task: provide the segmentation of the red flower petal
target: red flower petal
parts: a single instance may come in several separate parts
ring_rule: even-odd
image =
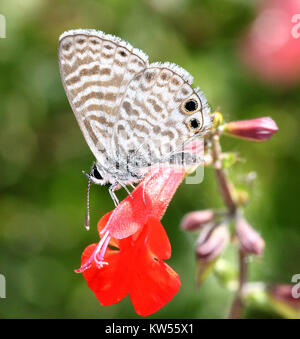
[[[120,250],[112,250],[108,249],[105,254],[105,260],[109,264],[99,269],[94,262],[83,274],[88,284],[95,294],[97,298],[102,305],[111,305],[118,302],[129,293],[133,304],[137,313],[143,316],[146,316],[155,312],[169,302],[178,291],[180,287],[180,282],[179,277],[175,271],[161,260],[170,258],[171,250],[169,241],[165,231],[159,220],[150,216],[141,231],[128,238],[118,240]],[[87,247],[83,253],[82,258],[82,266],[89,259],[96,247],[96,243]]]
[[[91,267],[83,272],[83,275],[87,282],[89,287],[95,294],[100,303],[104,306],[108,306],[117,303],[128,294],[129,283],[128,279],[130,276],[127,265],[123,265],[123,261],[120,261],[119,251],[113,251],[108,249],[106,253],[105,258],[110,265],[103,266],[100,270],[93,261]],[[97,244],[92,244],[85,249],[82,255],[82,265],[86,262],[91,255]],[[125,256],[123,256],[124,261],[125,263]]]
[[[183,168],[175,167],[160,167],[153,170],[137,187],[132,193],[133,200],[129,195],[125,200],[123,200],[120,204],[113,212],[104,230],[108,231],[112,237],[120,239],[125,238],[133,234],[139,230],[139,228],[145,224],[148,216],[153,216],[159,219],[161,219],[176,190],[183,179],[185,173]]]
[[[113,212],[114,211],[111,211],[103,216],[99,221],[97,227],[99,234],[101,234],[101,232],[105,227],[110,217]],[[117,247],[119,246],[119,242],[118,239],[112,238],[111,238],[109,242],[110,245]]]
[[[153,217],[149,217],[148,220],[148,224],[150,224],[148,238],[148,245],[149,249],[151,252],[156,254],[156,256],[162,259],[169,259],[171,256],[171,246],[167,235],[165,230],[163,226],[159,220]]]
[[[180,288],[181,283],[178,275],[172,268],[162,261],[160,260],[153,263],[147,270],[142,270],[135,273],[136,276],[134,282],[137,286],[135,288],[131,288],[130,293],[130,298],[137,314],[143,316],[147,316],[156,312],[170,301]]]
[[[148,250],[143,252],[136,256],[135,265],[138,269],[134,269],[130,289],[130,297],[136,312],[137,313],[142,316],[147,316],[156,312],[172,299],[179,289],[181,284],[178,274],[169,266],[161,260],[160,256],[156,253],[156,258],[152,252]],[[143,229],[143,233],[140,237],[140,242],[144,238],[151,235],[150,234],[152,227],[155,228],[156,237],[162,236],[162,238],[166,235],[162,225],[150,219]],[[157,245],[155,249],[159,249]],[[164,255],[161,250],[160,253]]]

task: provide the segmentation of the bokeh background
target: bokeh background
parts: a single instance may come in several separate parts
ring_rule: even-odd
[[[58,37],[65,30],[76,28],[95,28],[121,37],[147,53],[152,61],[169,61],[177,63],[193,74],[195,86],[200,86],[205,93],[212,108],[221,110],[226,120],[245,119],[271,115],[281,130],[268,142],[259,144],[223,137],[222,142],[224,150],[237,152],[245,160],[231,169],[231,177],[238,186],[247,172],[255,171],[257,175],[246,215],[249,221],[266,240],[265,258],[251,260],[250,280],[271,283],[290,283],[292,275],[300,273],[299,174],[300,170],[299,133],[300,85],[300,40],[291,35],[291,14],[300,13],[299,0],[278,1],[220,0],[84,0],[1,0],[0,11],[6,18],[6,39],[0,39],[0,271],[6,278],[6,299],[0,299],[0,318],[87,318],[128,318],[137,317],[128,297],[112,307],[101,307],[81,276],[72,271],[80,265],[80,254],[86,246],[98,239],[96,224],[100,217],[114,207],[105,187],[93,186],[91,194],[91,230],[87,233],[83,226],[87,181],[80,170],[88,170],[93,160],[68,103],[60,80],[57,56]],[[195,263],[194,250],[195,236],[180,231],[179,224],[184,214],[193,210],[222,206],[212,169],[206,168],[204,182],[199,185],[181,185],[168,209],[163,221],[171,241],[173,253],[168,263],[179,273],[182,283],[181,289],[172,301],[152,317],[171,318],[226,318],[234,294],[220,286],[214,275],[210,276],[199,290],[195,289]],[[278,317],[279,315],[258,307],[248,307],[246,317]],[[229,248],[223,257],[235,266],[237,259],[233,249]]]

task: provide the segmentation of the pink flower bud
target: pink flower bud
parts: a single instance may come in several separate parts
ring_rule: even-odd
[[[197,211],[191,212],[185,215],[183,219],[182,218],[181,227],[182,229],[188,231],[192,231],[196,230],[200,228],[204,225],[210,222],[214,219],[215,216],[213,211],[211,210],[200,210],[202,211]]]
[[[297,285],[283,284],[280,284],[276,285],[272,285],[268,287],[268,291],[271,297],[275,298],[277,300],[285,303],[288,304],[293,307],[297,307],[300,308],[300,298],[298,297],[300,293],[300,288],[298,287],[297,289]]]
[[[236,233],[240,243],[241,248],[245,253],[250,254],[262,255],[264,250],[265,244],[264,240],[262,238],[248,223],[245,219],[241,218],[240,217],[236,223]]]
[[[269,117],[262,117],[256,119],[236,121],[230,122],[224,125],[224,132],[232,136],[253,141],[265,141],[271,138],[273,134],[279,130],[275,122]]]
[[[213,260],[217,258],[225,247],[228,242],[229,238],[229,233],[228,228],[226,224],[220,224],[222,225],[214,226],[208,225],[204,228],[199,237],[197,241],[196,248],[196,254],[198,259],[203,262],[208,262]]]

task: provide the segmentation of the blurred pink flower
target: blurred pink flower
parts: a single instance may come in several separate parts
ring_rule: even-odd
[[[277,132],[278,128],[275,122],[269,117],[263,117],[249,120],[236,121],[230,122],[224,125],[224,132],[229,135],[249,140],[254,141],[265,141],[271,138],[273,134]]]
[[[229,235],[228,226],[225,224],[221,224],[216,226],[209,225],[205,226],[197,240],[196,249],[196,255],[198,259],[203,262],[211,262],[219,256],[226,246],[229,240]]]
[[[189,231],[197,230],[201,228],[204,225],[214,220],[215,216],[214,212],[211,210],[199,210],[201,211],[196,211],[186,214],[182,220],[181,224],[181,228],[184,230]]]
[[[264,0],[255,19],[243,40],[241,48],[241,52],[242,58],[247,65],[259,75],[261,79],[270,82],[278,82],[284,85],[291,85],[300,80],[300,0]]]
[[[251,254],[262,255],[264,250],[265,244],[264,240],[262,238],[248,223],[245,219],[241,218],[239,218],[236,223],[236,233],[242,250],[247,254]]]
[[[277,285],[272,285],[268,287],[268,291],[271,297],[275,298],[277,300],[285,303],[291,306],[300,310],[300,298],[297,298],[293,297],[293,288],[298,295],[300,292],[300,288],[298,288],[298,290],[296,285],[286,284],[275,284]]]

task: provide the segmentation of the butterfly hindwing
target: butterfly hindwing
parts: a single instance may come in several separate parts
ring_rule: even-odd
[[[187,142],[193,139],[195,135],[205,131],[210,126],[209,109],[205,99],[201,92],[192,88],[191,85],[193,80],[190,74],[183,69],[176,65],[168,63],[154,63],[134,77],[129,83],[119,109],[119,114],[114,127],[113,142],[114,148],[118,150],[120,157],[124,158],[125,154],[129,155],[131,164],[140,167],[149,166],[157,162],[167,162],[173,153],[180,153]],[[183,106],[190,98],[197,104],[197,109],[193,112],[187,112]],[[195,120],[199,122],[199,129],[193,130],[189,125],[191,120]]]

